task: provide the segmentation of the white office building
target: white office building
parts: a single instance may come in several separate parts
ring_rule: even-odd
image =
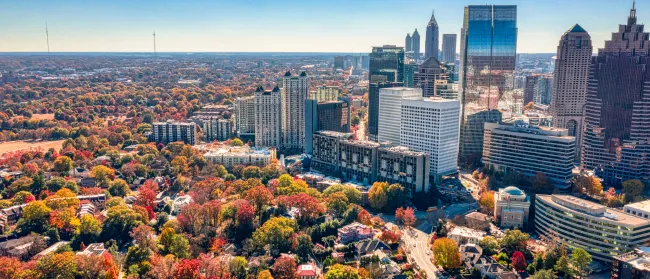
[[[249,96],[247,97],[237,97],[235,105],[235,130],[238,135],[255,135],[255,96]]]
[[[257,88],[254,97],[255,119],[255,145],[259,147],[273,147],[280,148],[282,143],[282,138],[281,134],[282,128],[282,100],[279,88],[277,87],[270,91],[266,90],[261,86]]]
[[[445,99],[439,97],[427,98],[420,98],[411,99],[403,99],[401,103],[401,120],[400,145],[405,146],[414,151],[423,152],[430,154],[430,175],[434,176],[434,181],[438,183],[443,175],[448,175],[456,172],[458,161],[458,149],[460,106],[460,101]]]
[[[378,141],[382,142],[389,141],[396,145],[400,145],[400,130],[401,124],[402,102],[408,98],[422,98],[422,89],[418,88],[394,87],[392,88],[380,88],[379,93],[378,134]]]
[[[305,101],[308,95],[308,82],[306,73],[302,72],[299,76],[292,76],[290,72],[286,72],[282,80],[283,87],[281,92],[282,98],[282,107],[281,111],[282,119],[282,144],[283,148],[292,149],[302,149],[304,145],[305,129]]]

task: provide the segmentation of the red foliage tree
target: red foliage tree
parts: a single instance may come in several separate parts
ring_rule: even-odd
[[[525,270],[527,266],[525,258],[523,254],[519,251],[515,251],[512,255],[511,259],[512,265],[517,271],[521,271]]]
[[[201,274],[199,269],[200,265],[199,260],[195,259],[190,260],[186,259],[179,262],[176,266],[176,270],[174,276],[175,279],[200,279],[205,278]]]
[[[371,222],[370,221],[372,217],[370,213],[364,209],[360,209],[362,210],[358,213],[357,220],[361,223],[366,225],[370,225]]]
[[[407,226],[412,226],[416,221],[415,213],[413,208],[409,207],[408,207],[404,210],[404,214],[402,218],[402,222]]]
[[[278,198],[278,202],[283,205],[287,207],[297,207],[299,214],[299,219],[306,220],[312,220],[316,218],[321,214],[325,212],[325,208],[318,200],[311,196],[305,193],[299,193],[299,194],[288,196],[283,196]]]
[[[294,279],[295,273],[297,269],[297,264],[296,260],[292,257],[286,256],[282,256],[276,260],[272,267],[273,274],[273,278],[278,279]]]
[[[270,190],[263,186],[258,186],[248,189],[245,193],[244,198],[249,201],[253,204],[257,212],[260,212],[263,208],[263,207],[267,205],[273,200],[274,196]]]
[[[251,224],[255,216],[255,210],[251,204],[246,200],[242,199],[238,199],[240,200],[236,200],[233,204],[237,210],[236,218],[239,225],[247,224]]]
[[[156,196],[158,191],[158,185],[155,181],[151,180],[147,180],[138,190],[138,196],[135,204],[146,207],[154,207],[155,205]]]
[[[389,243],[396,243],[400,240],[401,236],[401,235],[400,231],[396,230],[396,231],[387,230],[383,230],[380,238],[381,240],[386,242]]]

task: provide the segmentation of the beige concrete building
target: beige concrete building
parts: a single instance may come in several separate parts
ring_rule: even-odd
[[[523,228],[528,222],[530,202],[525,192],[514,186],[510,186],[501,189],[496,193],[494,198],[495,200],[494,215],[496,222],[500,227],[513,228]]]

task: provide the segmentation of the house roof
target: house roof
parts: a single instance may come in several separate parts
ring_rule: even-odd
[[[305,264],[299,266],[296,273],[299,276],[315,276],[317,275],[317,271],[315,266],[312,264]]]
[[[384,242],[374,239],[369,239],[361,241],[355,245],[357,249],[358,252],[362,253],[366,253],[378,250],[390,250],[390,246]]]

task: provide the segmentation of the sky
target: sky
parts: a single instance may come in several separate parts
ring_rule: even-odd
[[[441,35],[451,33],[459,34],[462,26],[464,5],[513,4],[518,5],[518,53],[555,53],[560,36],[577,22],[590,33],[596,51],[618,29],[618,25],[625,23],[632,4],[632,0],[540,0],[482,1],[466,0],[287,0],[280,1],[262,0],[80,0],[0,0],[0,52],[47,52],[45,26],[47,21],[49,32],[50,51],[58,52],[153,52],[153,31],[156,31],[157,52],[349,52],[368,53],[372,46],[388,44],[403,46],[406,34],[418,29],[423,51],[426,26],[434,9]],[[650,22],[650,1],[636,1],[638,23]]]

